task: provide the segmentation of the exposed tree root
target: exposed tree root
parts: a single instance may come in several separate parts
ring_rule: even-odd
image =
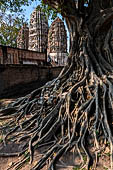
[[[113,54],[111,53],[111,49],[109,41],[111,37],[109,32],[106,34],[104,34],[105,41],[104,43],[105,51],[101,53],[99,46],[94,52],[93,47],[96,46],[91,36],[86,36],[79,39],[81,49],[72,56],[71,62],[66,66],[58,77],[52,81],[47,83],[43,87],[38,89],[34,91],[30,94],[24,97],[19,98],[8,106],[7,108],[0,111],[0,120],[7,119],[9,120],[8,125],[4,125],[0,130],[4,135],[3,142],[7,147],[7,143],[15,142],[16,143],[26,142],[23,149],[24,149],[22,154],[24,155],[20,162],[16,163],[11,166],[11,169],[17,169],[22,167],[24,163],[28,160],[32,163],[35,149],[41,146],[45,146],[49,144],[50,147],[47,149],[42,157],[32,169],[33,170],[39,169],[43,168],[46,163],[49,162],[49,169],[54,170],[56,162],[64,153],[75,148],[79,155],[81,162],[81,170],[84,166],[89,170],[94,163],[92,155],[88,147],[92,144],[95,149],[95,165],[97,164],[98,158],[98,154],[101,150],[102,146],[107,141],[111,151],[111,169],[113,169],[113,133],[112,129],[113,119],[113,72],[112,68],[113,64]],[[0,152],[0,156],[7,156],[7,154]],[[87,160],[85,163],[83,157],[85,153]],[[17,153],[12,153],[9,155],[16,154]],[[97,40],[95,37],[95,43]]]

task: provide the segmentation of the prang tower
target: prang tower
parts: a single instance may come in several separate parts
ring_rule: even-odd
[[[45,16],[44,12],[42,12],[40,8],[36,8],[32,13],[30,17],[29,35],[29,50],[40,52],[45,52],[47,51],[48,37],[48,21],[46,15]]]
[[[29,41],[29,29],[25,23],[20,30],[17,37],[17,48],[24,49],[28,49]]]
[[[67,60],[67,34],[64,23],[58,16],[53,22],[50,27],[48,35],[48,60],[50,59],[54,66],[55,65],[65,65]]]

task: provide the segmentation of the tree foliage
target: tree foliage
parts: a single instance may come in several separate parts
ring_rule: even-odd
[[[0,16],[0,44],[3,45],[9,46],[16,47],[17,43],[16,45],[17,41],[16,43],[18,33],[23,24],[23,22],[26,22],[24,18],[22,17],[20,17],[16,14],[11,14],[1,13]]]
[[[23,4],[25,6],[29,6],[33,1],[37,1],[35,0],[1,0],[0,3],[0,10],[4,12],[7,10],[13,12],[22,12],[23,9],[22,8]]]

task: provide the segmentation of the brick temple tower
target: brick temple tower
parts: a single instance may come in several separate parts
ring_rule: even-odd
[[[65,65],[67,60],[67,34],[64,23],[58,16],[53,22],[50,27],[48,35],[48,60],[51,60],[51,63],[53,63],[53,65]]]
[[[32,13],[30,17],[29,35],[29,50],[31,50],[39,52],[43,52],[47,51],[48,35],[48,21],[44,13],[45,12],[42,12],[40,8],[38,9],[37,7]]]
[[[28,49],[29,39],[29,29],[25,23],[22,28],[20,30],[17,37],[17,48],[24,49]]]

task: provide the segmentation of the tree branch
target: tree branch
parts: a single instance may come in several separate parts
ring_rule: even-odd
[[[43,0],[43,4],[44,3],[50,6],[55,9],[60,13],[62,14],[62,16],[70,15],[74,15],[78,13],[78,9],[76,7],[76,2],[72,0],[53,0],[55,1],[51,0]]]

